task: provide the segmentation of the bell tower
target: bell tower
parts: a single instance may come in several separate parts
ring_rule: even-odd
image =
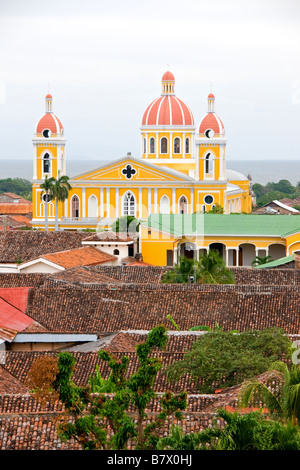
[[[54,225],[54,201],[48,202],[45,199],[46,196],[40,186],[44,182],[46,177],[52,177],[56,179],[61,176],[66,174],[65,157],[65,141],[63,125],[56,115],[53,112],[53,99],[51,94],[47,94],[45,98],[45,112],[38,122],[35,129],[33,141],[32,139],[34,149],[33,166],[32,195],[33,211],[32,222],[34,227],[39,229],[45,226],[45,211],[47,206],[48,220],[50,224]],[[62,216],[62,208],[59,206],[59,216]]]
[[[197,179],[200,181],[226,181],[226,170],[225,153],[226,143],[224,126],[220,118],[216,114],[214,108],[215,96],[211,92],[208,96],[208,107],[206,116],[202,120],[198,128],[195,141],[197,173]]]
[[[65,164],[65,145],[64,130],[61,122],[53,112],[53,98],[51,94],[47,94],[45,98],[45,113],[37,123],[33,139],[34,155],[33,181],[40,181],[44,180],[46,176],[57,178],[59,174],[64,175],[66,171]]]

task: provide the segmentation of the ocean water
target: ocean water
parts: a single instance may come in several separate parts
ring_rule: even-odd
[[[282,179],[287,179],[295,186],[300,180],[300,160],[276,160],[272,161],[266,160],[226,160],[226,168],[238,171],[246,176],[251,175],[252,183],[259,183],[264,185],[269,182],[277,182]],[[4,159],[0,160],[0,179],[11,178],[23,178],[31,181],[33,173],[33,160],[19,159],[12,160]],[[69,159],[67,162],[67,175],[71,177],[100,166],[109,161]]]

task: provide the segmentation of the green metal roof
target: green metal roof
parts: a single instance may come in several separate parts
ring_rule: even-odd
[[[200,235],[249,236],[274,236],[283,237],[288,234],[294,233],[300,231],[300,218],[295,215],[270,215],[248,214],[166,214],[151,214],[144,225],[163,232],[169,233],[177,237],[181,237],[184,235]]]
[[[295,260],[295,255],[293,254],[288,256],[276,260],[265,263],[261,265],[255,266],[255,269],[270,268],[275,267],[286,264]]]

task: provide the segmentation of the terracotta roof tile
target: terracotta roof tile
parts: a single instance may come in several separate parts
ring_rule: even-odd
[[[45,232],[33,230],[31,231],[21,231],[8,231],[0,233],[0,263],[15,263],[19,259],[23,261],[34,259],[45,253],[50,253],[81,247],[81,240],[86,237],[86,233],[61,231],[62,232]]]
[[[85,247],[75,248],[74,249],[40,255],[39,258],[45,259],[66,269],[81,266],[95,265],[109,262],[113,262],[118,259],[116,256],[106,253],[96,248],[89,246]]]

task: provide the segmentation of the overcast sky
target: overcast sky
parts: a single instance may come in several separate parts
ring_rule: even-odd
[[[112,0],[71,0],[44,2],[32,0],[0,0],[0,158],[30,159],[33,155],[32,139],[36,123],[44,112],[44,98],[48,91],[54,96],[54,111],[64,124],[68,159],[109,160],[120,158],[130,151],[133,156],[140,157],[140,127],[143,114],[149,103],[160,95],[161,75],[169,68],[175,76],[175,93],[191,108],[197,125],[207,111],[207,94],[212,90],[216,96],[215,109],[225,125],[227,140],[227,158],[233,160],[300,159],[300,0],[194,0],[150,0]]]

